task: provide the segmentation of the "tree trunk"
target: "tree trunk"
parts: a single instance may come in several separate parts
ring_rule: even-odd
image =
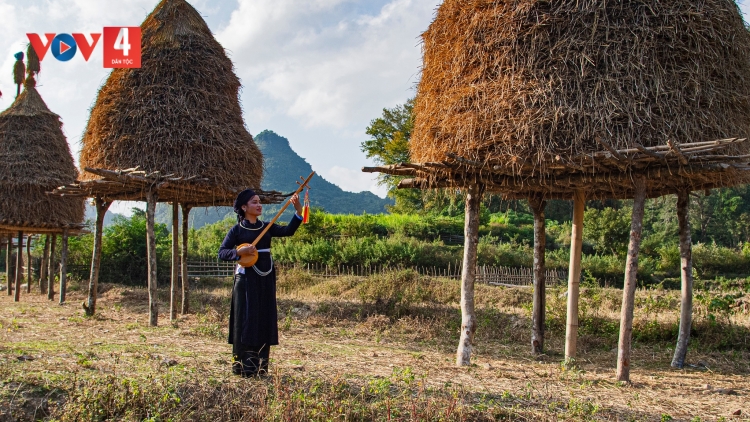
[[[181,260],[182,299],[181,313],[184,315],[189,313],[189,291],[188,268],[188,251],[189,229],[188,227],[190,207],[182,203],[182,237]]]
[[[12,236],[10,233],[7,235],[6,256],[6,274],[7,294],[8,296],[12,295],[13,279],[13,274],[15,273],[12,268],[13,259],[12,258],[13,253],[12,240]]]
[[[14,301],[16,302],[20,301],[20,289],[21,281],[23,277],[23,232],[19,230],[18,235],[18,240],[16,260],[15,277],[15,282]]]
[[[645,180],[637,176],[634,181],[635,191],[631,221],[631,230],[625,272],[619,339],[617,369],[616,377],[618,381],[624,381],[629,382],[631,346],[632,336],[635,291],[637,286],[637,277],[639,250],[641,242],[645,199],[646,195],[645,188]]]
[[[692,267],[692,258],[691,239],[689,217],[689,190],[679,191],[677,197],[677,210],[679,230],[681,265],[681,311],[678,338],[671,366],[677,368],[683,368],[689,341],[692,319],[693,280]]]
[[[149,309],[149,320],[150,326],[158,326],[158,308],[157,285],[157,268],[156,245],[154,226],[154,217],[157,200],[157,194],[150,190],[147,194],[147,241],[148,273]]]
[[[45,235],[44,247],[41,265],[40,268],[40,293],[45,294],[47,290],[48,267],[48,263],[50,247],[50,235]]]
[[[465,238],[463,260],[463,266],[461,286],[461,303],[462,321],[460,339],[457,351],[456,366],[469,366],[476,327],[476,320],[474,304],[474,284],[476,275],[479,216],[482,189],[478,186],[472,186],[467,193],[465,211]]]
[[[103,222],[107,211],[111,204],[111,202],[104,201],[102,198],[95,198],[94,201],[96,206],[97,214],[95,226],[94,241],[91,264],[87,303],[84,306],[86,316],[93,316],[96,311],[96,306],[98,291],[98,281],[100,270],[101,258],[102,240]]]
[[[176,307],[179,267],[179,207],[177,202],[173,202],[172,207],[172,263],[171,272],[170,295],[170,321],[174,321],[176,318]]]
[[[579,190],[574,193],[574,207],[571,237],[568,288],[565,355],[566,362],[576,358],[577,345],[578,319],[579,289],[581,270],[582,238],[583,230],[583,220],[585,208],[585,193]]]
[[[68,230],[63,228],[61,247],[60,275],[59,298],[59,304],[64,304],[66,295],[67,281],[67,269],[68,247]]]
[[[533,270],[533,299],[532,322],[532,333],[531,342],[533,354],[542,354],[544,349],[544,333],[546,298],[546,274],[545,259],[546,241],[545,218],[544,210],[546,206],[546,202],[540,198],[530,198],[529,203],[534,215],[534,247]]]
[[[55,262],[56,244],[57,236],[53,234],[51,236],[50,251],[48,267],[48,273],[47,294],[48,300],[54,300],[54,287],[56,268]]]
[[[27,277],[26,276],[27,284],[27,294],[31,294],[31,283],[33,271],[33,268],[31,256],[31,247],[32,235],[27,235],[26,252],[26,257],[27,257],[26,261]]]

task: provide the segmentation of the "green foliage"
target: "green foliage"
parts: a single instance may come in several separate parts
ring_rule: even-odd
[[[600,254],[605,254],[624,255],[627,251],[630,232],[631,209],[623,209],[605,208],[601,210],[593,208],[588,208],[584,214],[584,241],[592,244],[595,251]]]

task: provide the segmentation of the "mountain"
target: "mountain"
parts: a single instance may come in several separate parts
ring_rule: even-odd
[[[295,191],[300,176],[305,177],[314,171],[309,163],[292,150],[288,140],[272,131],[265,130],[253,138],[263,154],[265,165],[262,189],[280,191],[286,193]],[[347,192],[317,174],[310,180],[310,203],[312,207],[319,207],[330,213],[339,214],[377,214],[386,212],[385,206],[394,203],[389,199],[383,199],[368,191],[356,193]],[[190,227],[198,228],[221,220],[233,214],[231,207],[210,207],[192,210],[190,214]],[[171,226],[171,205],[159,204],[156,211],[156,220]],[[271,219],[282,205],[268,205],[264,207],[262,219]],[[280,219],[284,222],[291,218],[292,208],[291,205]]]

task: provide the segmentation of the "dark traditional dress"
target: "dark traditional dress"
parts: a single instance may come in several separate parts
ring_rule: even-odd
[[[255,266],[247,268],[238,267],[235,275],[229,322],[229,335],[228,342],[233,345],[233,372],[247,376],[254,375],[260,371],[267,370],[269,347],[278,344],[277,306],[276,301],[276,274],[270,251],[272,237],[292,236],[303,221],[296,214],[287,226],[273,224],[256,246],[258,250],[258,259]],[[260,234],[268,223],[259,221],[252,225],[246,219],[230,229],[219,250],[219,258],[225,261],[238,261],[240,257],[235,248],[241,244],[253,242]]]

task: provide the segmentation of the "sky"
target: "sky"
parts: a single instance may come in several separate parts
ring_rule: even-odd
[[[240,98],[247,128],[254,136],[267,128],[289,139],[292,148],[310,163],[320,175],[348,191],[358,192],[368,190],[385,197],[385,189],[377,185],[374,174],[361,173],[360,167],[373,164],[360,150],[360,144],[368,139],[365,130],[371,120],[380,116],[383,108],[391,108],[413,97],[421,63],[420,35],[433,19],[441,0],[188,0],[202,15],[217,39],[227,50],[243,86]],[[159,0],[0,0],[0,111],[10,106],[16,93],[12,80],[13,54],[26,49],[27,33],[101,33],[103,26],[138,26],[157,4]],[[61,116],[64,130],[76,162],[80,151],[80,140],[97,93],[110,71],[102,67],[101,41],[87,63],[79,53],[70,62],[59,62],[50,55],[44,59],[37,87],[50,109]],[[133,203],[116,203],[110,210],[128,215]],[[750,0],[738,2],[747,21],[750,10]]]

